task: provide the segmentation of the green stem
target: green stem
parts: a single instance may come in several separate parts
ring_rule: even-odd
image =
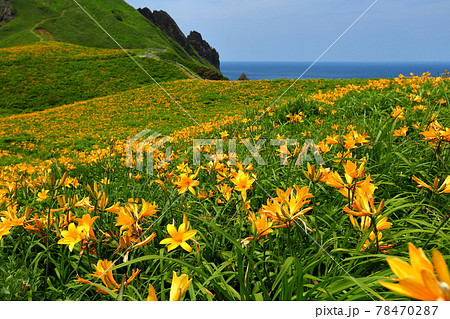
[[[312,196],[313,194],[312,202],[313,210],[312,208],[313,214],[314,223],[315,231],[315,238],[318,243],[319,239],[319,231],[317,219],[316,203],[315,194],[315,183],[312,183]]]
[[[379,243],[378,234],[378,230],[376,226],[376,220],[374,216],[370,216],[371,218],[371,219],[373,226],[373,231],[375,235],[376,247],[376,254],[380,253],[379,252]]]
[[[423,247],[424,250],[426,247],[434,237],[437,233],[442,227],[449,219],[450,217],[450,213],[448,213],[446,218],[445,218],[434,232],[427,241]]]
[[[267,280],[269,279],[269,275],[267,270],[266,257],[266,251],[262,244],[263,243],[259,243],[261,247],[261,248],[263,251],[263,258],[264,272],[267,279]],[[262,284],[264,284],[263,282]]]
[[[92,265],[91,262],[91,258],[89,250],[89,243],[88,241],[86,245],[87,249],[86,247],[88,262],[88,269],[91,269]]]
[[[48,289],[48,282],[49,276],[48,278],[49,268],[50,252],[49,245],[51,217],[51,209],[55,195],[57,195],[55,193],[56,189],[54,184],[52,183],[51,187],[51,191],[52,195],[50,201],[51,199],[49,206],[47,219],[46,236],[46,253],[45,274],[45,283],[44,300],[46,300],[46,297]]]

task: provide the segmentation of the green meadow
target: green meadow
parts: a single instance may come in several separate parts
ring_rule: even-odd
[[[167,92],[154,83],[122,52],[61,45],[45,54],[48,44],[2,51],[2,101],[0,171],[0,300],[384,300],[448,300],[445,272],[449,259],[450,128],[449,79],[425,74],[390,79],[354,80],[299,80],[286,92],[293,82],[289,80],[239,82],[192,80],[179,69],[150,58],[138,60]],[[136,142],[131,157],[126,155],[126,140],[146,128],[172,138],[170,143],[143,150],[142,171]],[[401,267],[409,268],[420,293],[405,290]],[[398,259],[411,263],[420,260],[420,265],[407,266]],[[390,269],[388,257],[400,266]],[[200,155],[200,166],[193,161]],[[195,138],[202,146],[194,147]]]

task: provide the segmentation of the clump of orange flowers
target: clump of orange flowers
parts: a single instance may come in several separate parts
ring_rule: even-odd
[[[296,221],[301,221],[307,229],[306,223],[303,218],[304,214],[313,209],[313,207],[303,207],[310,203],[313,196],[309,191],[308,187],[305,186],[301,188],[295,184],[294,186],[290,187],[285,191],[281,189],[277,189],[276,192],[278,196],[272,199],[267,199],[267,205],[263,205],[260,214],[268,217],[280,225],[274,226],[274,228],[291,226]]]
[[[114,292],[118,291],[121,285],[117,283],[114,277],[112,269],[115,263],[107,260],[99,260],[96,265],[92,265],[95,267],[95,271],[91,276],[101,279],[102,282],[105,287]],[[141,271],[138,269],[132,271],[131,277],[122,284],[126,286],[132,282],[137,276]],[[95,285],[95,282],[78,277],[76,281],[82,283],[91,285]],[[108,292],[101,288],[97,286],[98,290],[96,291],[104,294],[108,294]]]
[[[441,142],[445,141],[446,142],[450,142],[450,127],[444,127],[436,120],[432,122],[432,123],[428,125],[428,129],[427,130],[420,133],[420,134],[424,136],[424,140],[429,141],[430,144],[436,145]]]

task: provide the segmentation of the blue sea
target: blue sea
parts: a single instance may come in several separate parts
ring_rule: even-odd
[[[303,75],[301,79],[340,79],[363,78],[391,78],[396,77],[400,74],[407,76],[411,73],[418,74],[430,72],[432,76],[438,76],[450,69],[450,62],[318,62]],[[244,71],[250,80],[269,79],[297,79],[311,64],[311,62],[221,62],[221,70],[222,74],[232,80],[237,80]]]

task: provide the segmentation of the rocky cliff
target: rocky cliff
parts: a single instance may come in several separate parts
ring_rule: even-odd
[[[156,10],[152,12],[150,9],[146,8],[140,9],[139,7],[138,11],[157,26],[168,35],[184,48],[187,49],[187,43],[185,35],[181,31],[176,23],[170,16],[167,12],[161,10],[159,11]]]
[[[14,11],[11,4],[9,0],[0,0],[0,26],[1,26],[5,23],[9,22],[10,21],[14,18]]]
[[[220,61],[218,52],[213,48],[204,40],[199,32],[193,31],[186,37],[175,22],[168,13],[162,10],[156,10],[152,11],[146,7],[144,8],[139,8],[138,11],[144,16],[151,21],[180,45],[191,55],[197,55],[206,60],[218,70],[220,70]]]
[[[220,70],[220,64],[219,55],[217,51],[209,45],[209,43],[204,40],[199,32],[191,31],[187,38],[188,44],[192,46],[197,52],[200,56],[204,58],[218,70]]]

